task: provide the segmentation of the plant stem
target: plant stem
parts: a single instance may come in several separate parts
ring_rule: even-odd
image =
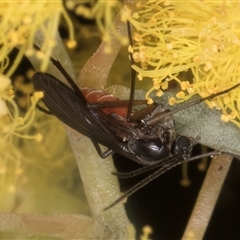
[[[195,206],[193,210],[187,226],[182,239],[186,240],[195,239],[203,239],[205,232],[207,228],[213,212],[216,203],[224,181],[226,177],[232,161],[232,157],[225,155],[219,155],[214,157],[209,168],[203,184],[197,199]]]

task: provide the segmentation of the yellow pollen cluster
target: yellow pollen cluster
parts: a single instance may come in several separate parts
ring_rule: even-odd
[[[116,31],[112,25],[114,19],[116,14],[120,9],[122,5],[121,1],[117,0],[113,0],[109,1],[103,0],[92,1],[88,0],[85,1],[81,0],[66,0],[66,6],[69,10],[73,10],[74,11],[76,15],[81,16],[88,19],[95,19],[99,29],[102,34],[102,40],[107,43],[106,44],[105,51],[107,53],[111,53],[112,49],[111,42],[110,30],[112,30],[114,34],[115,37],[119,39],[119,40],[123,45],[127,45],[128,41],[127,37],[124,37]],[[122,19],[126,18],[127,20],[128,16],[122,16]]]
[[[153,233],[153,228],[152,230],[151,226],[145,225],[142,229],[142,234],[140,238],[142,239],[140,240],[146,240],[151,239],[149,238],[152,233]]]
[[[25,101],[26,111],[24,114],[19,109],[21,105],[21,101],[16,102],[10,79],[16,68],[24,55],[34,55],[33,44],[35,35],[38,30],[42,30],[42,38],[44,38],[42,49],[46,54],[43,56],[39,56],[43,58],[41,69],[42,71],[46,70],[52,50],[55,45],[54,39],[57,32],[61,15],[64,17],[69,27],[70,40],[68,45],[72,47],[75,43],[73,35],[73,27],[63,5],[62,0],[48,1],[24,0],[26,1],[1,1],[0,6],[0,60],[0,197],[3,190],[11,186],[14,190],[13,182],[16,177],[16,170],[19,168],[22,157],[21,150],[17,144],[18,139],[34,140],[39,143],[42,139],[42,135],[38,132],[30,132],[29,130],[35,119],[35,110],[38,99],[42,97],[42,93],[36,93],[31,99],[31,106],[29,101]],[[19,79],[15,79],[15,88],[21,90],[26,94],[33,91],[32,86],[24,86],[21,76]],[[8,56],[11,51],[17,47],[19,50],[11,66]],[[32,74],[30,71],[27,75]]]
[[[181,88],[180,92],[176,94],[176,98],[170,98],[169,104],[173,104],[185,101],[194,95],[198,94],[203,97],[225,90],[239,83],[240,77],[240,35],[239,16],[240,6],[238,1],[200,1],[196,0],[183,2],[179,0],[172,1],[146,0],[146,1],[137,1],[135,10],[129,18],[130,23],[135,27],[136,31],[133,35],[134,44],[133,49],[133,57],[136,64],[132,67],[138,72],[138,77],[142,78],[149,77],[153,79],[153,86],[147,93],[146,99],[150,99],[149,94],[155,90],[158,96],[160,91],[165,90],[168,82],[172,81],[176,81]],[[206,103],[210,106],[221,110],[223,114],[222,119],[230,121],[240,126],[240,87]],[[193,75],[193,79],[181,79],[185,71],[189,71]]]
[[[14,98],[14,94],[11,83],[10,79],[0,73],[0,139],[0,196],[4,190],[9,188],[17,176],[15,171],[19,168],[22,156],[18,148],[15,144],[16,138],[27,139],[31,139],[39,142],[42,138],[41,134],[37,133],[35,135],[31,134],[25,134],[26,131],[33,122],[35,118],[35,110],[37,102],[42,95],[39,93],[37,97],[33,97],[32,103],[25,115],[21,116],[18,106]]]
[[[18,65],[21,59],[24,54],[33,55],[32,47],[35,35],[36,32],[40,29],[43,31],[44,43],[41,48],[47,55],[42,63],[41,70],[46,70],[48,62],[48,58],[51,54],[54,43],[55,36],[58,30],[58,26],[61,15],[65,18],[69,27],[70,41],[69,45],[73,46],[75,42],[73,35],[73,27],[65,10],[61,0],[51,1],[2,1],[0,4],[0,43],[1,47],[0,52],[0,72],[3,72],[9,65],[8,54],[12,51],[14,47],[18,47],[19,51],[17,56],[12,64],[6,73],[7,76],[10,77]]]

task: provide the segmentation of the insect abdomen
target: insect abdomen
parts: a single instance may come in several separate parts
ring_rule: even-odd
[[[97,90],[85,87],[86,88],[81,88],[81,91],[86,99],[88,103],[106,102],[120,101],[120,99],[110,94],[106,94],[103,90]],[[107,114],[114,113],[122,117],[126,118],[128,109],[127,107],[109,107],[99,109]]]

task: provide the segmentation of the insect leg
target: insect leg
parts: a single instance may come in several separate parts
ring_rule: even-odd
[[[169,163],[163,167],[159,169],[151,175],[140,182],[138,183],[127,191],[120,197],[111,204],[102,210],[104,210],[104,211],[109,209],[118,203],[125,198],[129,196],[156,178],[167,171],[168,170],[182,163],[184,161],[181,157],[179,158],[175,158],[171,159]]]
[[[212,152],[201,154],[190,158],[186,160],[183,159],[182,156],[172,156],[169,158],[168,159],[168,163],[164,164],[162,164],[163,166],[152,174],[140,182],[138,183],[127,191],[120,197],[107,207],[103,209],[105,210],[107,210],[109,209],[125,198],[128,197],[139,189],[141,188],[156,178],[172,168],[184,162],[187,162],[199,159],[203,157],[216,155],[223,154],[229,154],[224,152],[218,151],[212,151]],[[140,172],[142,170],[141,169],[136,171],[136,172],[139,171]],[[121,173],[120,173],[121,176],[125,175]],[[143,169],[147,169],[148,165],[146,168],[144,167]],[[158,167],[160,165],[159,163]]]
[[[144,108],[143,108],[137,112],[133,114],[135,115],[131,116],[130,115],[130,120],[133,121],[139,121],[143,119],[147,114],[151,113],[156,106],[156,103],[154,103],[149,105],[148,105]]]
[[[90,109],[94,109],[109,108],[124,107],[128,107],[129,103],[129,100],[118,100],[114,101],[110,101],[94,102],[88,102],[87,105]],[[143,105],[146,104],[146,100],[134,100],[133,102],[133,106]]]
[[[125,179],[137,176],[144,173],[157,168],[162,167],[165,165],[167,165],[172,158],[178,158],[181,156],[177,155],[173,155],[175,156],[171,156],[171,157],[169,160],[169,157],[165,159],[159,161],[154,164],[150,165],[145,165],[147,166],[142,167],[139,169],[129,172],[125,173],[119,172],[112,172],[112,174],[117,176],[117,177]]]
[[[102,152],[102,151],[98,143],[92,139],[91,140],[97,152],[101,158],[105,158],[114,153],[114,151],[110,149],[106,149],[106,150]]]
[[[198,159],[200,158],[207,157],[211,156],[218,155],[222,154],[231,156],[238,159],[239,160],[240,160],[240,156],[227,152],[221,151],[222,150],[218,150],[214,151],[208,153],[204,153],[196,156],[190,157],[192,158],[187,159],[187,162],[193,161]]]
[[[39,110],[45,113],[45,114],[52,115],[52,113],[48,110],[43,107],[41,107],[38,103],[36,106],[38,110]]]

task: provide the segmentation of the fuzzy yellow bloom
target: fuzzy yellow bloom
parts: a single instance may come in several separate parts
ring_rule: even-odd
[[[37,31],[41,28],[45,40],[42,49],[47,55],[42,64],[42,70],[46,69],[48,63],[48,59],[55,44],[54,38],[57,33],[61,15],[63,15],[67,22],[69,27],[70,41],[69,45],[73,46],[75,43],[73,35],[73,27],[66,13],[61,0],[53,1],[38,1],[34,2],[30,1],[5,1],[0,3],[0,29],[1,27],[0,38],[1,49],[0,54],[0,61],[1,65],[0,72],[4,71],[8,65],[9,61],[7,56],[14,47],[18,46],[19,52],[14,63],[9,69],[6,74],[9,77],[15,70],[24,53],[30,54],[32,47],[36,31]]]
[[[5,1],[0,3],[0,45],[2,46],[0,50],[0,72],[4,71],[8,65],[9,61],[7,55],[11,52],[14,47],[18,46],[19,52],[14,62],[5,74],[9,77],[12,74],[21,60],[24,53],[31,54],[31,50],[36,32],[41,28],[43,33],[44,43],[41,48],[46,54],[41,67],[41,70],[46,69],[48,62],[48,58],[51,54],[54,43],[55,36],[57,33],[61,15],[64,16],[69,26],[70,40],[72,46],[74,41],[73,38],[73,28],[67,15],[61,0],[53,1]]]
[[[154,86],[148,92],[146,98],[148,99],[151,91],[158,91],[157,86],[161,89],[161,82],[177,81],[186,95],[181,94],[181,98],[174,102],[182,102],[194,95],[198,94],[203,97],[222,91],[238,83],[240,79],[240,59],[239,61],[240,50],[239,46],[240,42],[239,12],[240,8],[238,1],[200,1],[196,0],[183,2],[179,0],[171,1],[148,0],[143,2],[139,0],[136,4],[136,10],[129,19],[132,25],[137,29],[133,36],[134,41],[133,52],[134,59],[136,63],[133,67],[142,78],[147,77],[154,79],[158,78],[158,85],[154,80]],[[240,126],[240,112],[239,105],[240,87],[216,99],[216,108],[228,113],[235,111],[237,114],[229,120]],[[183,81],[178,73],[191,71],[193,78]],[[171,105],[173,103],[173,99],[171,99]]]
[[[111,29],[115,37],[119,39],[119,40],[123,45],[127,45],[128,41],[128,39],[117,32],[114,28],[112,24],[116,14],[121,8],[122,4],[120,0],[113,0],[109,1],[103,0],[91,1],[85,0],[87,1],[79,0],[67,0],[66,3],[66,7],[70,10],[74,10],[75,14],[79,16],[81,16],[88,19],[95,19],[99,29],[102,34],[102,40],[106,43],[105,52],[107,53],[111,53],[112,49],[111,42],[110,29]],[[122,16],[122,20],[125,21],[129,18],[130,14],[130,12],[124,11],[124,13]],[[87,7],[86,3],[88,3]]]
[[[52,50],[55,45],[55,37],[58,31],[58,25],[62,14],[69,25],[70,41],[69,45],[74,46],[73,28],[67,15],[61,0],[49,1],[35,1],[1,1],[0,4],[0,58],[0,197],[4,190],[12,186],[14,179],[16,179],[16,169],[18,169],[21,163],[22,155],[21,150],[16,143],[20,137],[23,143],[23,139],[34,140],[38,142],[42,141],[42,135],[37,131],[33,133],[29,131],[29,127],[32,125],[35,118],[35,110],[37,101],[42,95],[37,94],[32,97],[32,101],[26,103],[26,113],[24,114],[19,110],[20,102],[16,102],[12,88],[10,78],[13,73],[20,62],[24,54],[30,56],[34,54],[33,45],[35,39],[35,35],[38,30],[42,31],[43,44],[41,47],[44,53],[41,70],[46,70]],[[24,80],[22,76],[15,80],[15,89],[20,90],[27,95],[32,91],[32,87],[23,84]],[[10,63],[8,55],[16,46],[19,50],[15,58],[13,63]],[[27,73],[29,79],[34,72],[31,71]]]
[[[174,105],[176,103],[176,99],[173,97],[172,96],[169,100],[169,105]]]
[[[182,91],[181,91],[176,94],[177,98],[184,98],[185,97],[185,93]]]
[[[143,233],[140,237],[141,240],[145,240],[149,239],[149,236],[153,233],[153,229],[151,228],[152,227],[147,225],[143,227],[142,230]]]

